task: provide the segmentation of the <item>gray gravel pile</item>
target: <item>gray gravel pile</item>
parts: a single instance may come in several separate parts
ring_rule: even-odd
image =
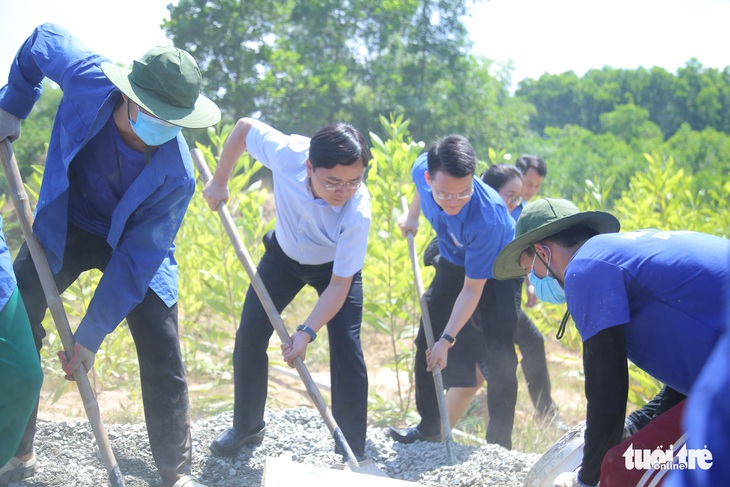
[[[228,412],[193,424],[193,474],[210,487],[248,487],[261,486],[264,458],[290,455],[294,461],[324,467],[342,463],[342,457],[334,453],[334,443],[326,426],[316,411],[304,408],[266,412],[267,429],[262,445],[245,447],[233,457],[218,457],[207,448],[217,434],[231,424],[232,414]],[[540,456],[510,451],[494,445],[474,447],[455,444],[456,466],[448,466],[444,444],[419,442],[411,445],[396,444],[386,435],[386,428],[368,428],[368,441],[366,456],[373,459],[380,469],[393,478],[415,481],[427,486],[497,486],[504,487],[521,486],[527,473]],[[40,465],[35,476],[12,486],[53,487],[108,485],[106,472],[94,443],[91,430],[87,422],[53,422],[39,421],[35,445]],[[141,424],[108,424],[106,428],[127,487],[161,485],[149,448],[145,426]]]

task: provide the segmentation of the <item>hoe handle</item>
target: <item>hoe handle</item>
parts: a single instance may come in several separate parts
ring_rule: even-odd
[[[406,235],[409,248],[409,253],[413,271],[415,284],[419,299],[422,316],[423,325],[428,348],[434,347],[434,336],[428,306],[428,300],[424,288],[413,233],[409,231]],[[445,402],[443,380],[442,374],[440,366],[436,365],[433,369],[433,376],[438,404],[441,420],[442,431],[446,446],[448,460],[451,465],[455,465],[456,461],[453,447],[454,441],[452,436],[450,423]],[[408,211],[408,205],[405,196],[400,198],[401,208],[404,214]]]
[[[5,138],[0,144],[0,156],[14,206],[28,247],[40,280],[48,306],[67,356],[72,357],[75,343],[72,332],[50,267],[44,250],[32,230],[33,218],[28,198],[10,142]],[[124,486],[123,478],[115,458],[101,418],[99,406],[84,367],[82,363],[73,374],[88,418],[112,486],[117,487]]]

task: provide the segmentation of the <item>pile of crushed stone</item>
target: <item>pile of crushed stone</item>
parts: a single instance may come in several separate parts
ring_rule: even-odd
[[[207,447],[217,434],[232,424],[232,412],[227,412],[193,424],[193,474],[208,487],[253,487],[261,485],[265,457],[289,456],[296,462],[328,468],[343,462],[342,457],[334,453],[334,442],[324,422],[314,409],[298,408],[266,412],[266,435],[262,445],[245,446],[233,456],[217,456]],[[455,486],[466,487],[489,486],[511,487],[522,486],[529,470],[540,456],[507,450],[497,445],[467,446],[456,443],[454,448],[457,464],[449,467],[444,443],[419,442],[407,445],[394,442],[384,428],[370,427],[365,457],[371,458],[380,469],[392,478],[417,482],[426,486]],[[9,485],[37,487],[98,486],[108,485],[108,479],[89,424],[85,422],[57,422],[39,421],[36,444],[39,466],[35,475],[22,482]],[[162,486],[153,461],[144,424],[108,424],[106,428],[126,486]]]

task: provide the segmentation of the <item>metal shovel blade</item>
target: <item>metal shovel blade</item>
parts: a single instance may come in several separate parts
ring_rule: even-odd
[[[331,468],[338,470],[350,470],[359,473],[378,476],[388,478],[390,477],[382,471],[372,459],[367,459],[358,463],[358,467],[351,469],[349,464],[336,464]]]

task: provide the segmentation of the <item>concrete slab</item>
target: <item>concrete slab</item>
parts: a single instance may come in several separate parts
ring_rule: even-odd
[[[265,461],[261,487],[290,487],[294,484],[298,487],[411,487],[423,486],[422,484],[384,477],[337,469],[320,467],[293,462],[292,457],[267,457]]]

